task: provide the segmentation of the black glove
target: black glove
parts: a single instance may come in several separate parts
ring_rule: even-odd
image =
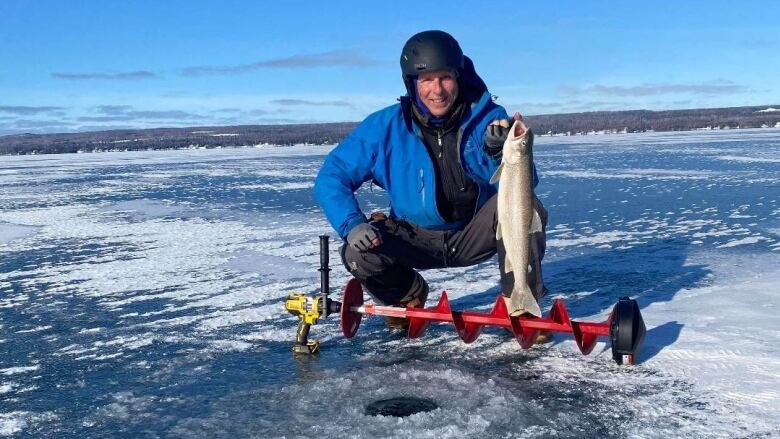
[[[364,252],[374,247],[373,240],[378,239],[381,241],[381,237],[377,228],[368,223],[361,223],[352,228],[347,237],[347,241],[349,245],[360,252]]]
[[[508,136],[515,121],[515,119],[506,119],[510,125],[509,127],[504,127],[500,125],[489,125],[486,130],[485,141],[485,150],[488,155],[494,159],[500,160],[502,158],[503,146]],[[534,136],[529,127],[528,129],[528,138],[532,145]]]
[[[514,120],[512,119],[507,119],[511,127],[503,127],[500,125],[489,125],[486,130],[485,139],[485,152],[491,157],[495,159],[501,159],[504,142],[505,142],[509,133]]]

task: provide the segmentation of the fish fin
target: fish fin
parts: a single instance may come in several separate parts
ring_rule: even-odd
[[[496,240],[501,240],[502,238],[502,232],[501,223],[499,222],[497,223],[496,232]]]
[[[513,272],[513,268],[511,262],[509,258],[505,257],[504,260],[504,268],[505,274],[507,274]]]
[[[500,176],[504,166],[504,165],[503,161],[496,170],[489,182],[490,184],[494,184],[500,180]]]
[[[530,227],[529,230],[529,234],[543,231],[542,225],[542,221],[538,212],[536,209],[534,209]]]

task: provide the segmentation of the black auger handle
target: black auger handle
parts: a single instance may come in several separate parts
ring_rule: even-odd
[[[327,317],[332,312],[328,303],[329,287],[329,273],[331,270],[329,267],[329,235],[319,235],[320,243],[320,267],[318,270],[321,276],[321,298],[320,305],[322,307],[321,312],[322,317]]]

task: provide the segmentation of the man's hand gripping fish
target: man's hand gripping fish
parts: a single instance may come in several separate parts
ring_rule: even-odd
[[[532,165],[532,141],[529,137],[529,131],[522,120],[515,120],[503,147],[503,155],[501,164],[491,179],[491,183],[499,182],[497,205],[498,221],[496,235],[496,240],[502,240],[506,251],[504,268],[505,274],[514,273],[514,284],[510,295],[504,292],[506,304],[511,316],[529,313],[541,318],[541,310],[527,282],[527,275],[529,271],[529,238],[531,233],[542,230],[541,218],[534,208],[534,199]]]

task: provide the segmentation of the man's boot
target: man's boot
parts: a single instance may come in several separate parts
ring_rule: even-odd
[[[415,271],[415,278],[409,291],[405,297],[399,302],[398,306],[409,308],[420,308],[424,307],[429,292],[429,288],[427,283],[423,277]],[[409,323],[407,319],[398,317],[386,317],[386,325],[388,329],[407,330]]]
[[[553,341],[553,336],[551,331],[547,330],[539,330],[535,336],[533,344],[537,345],[538,344],[544,344],[549,343]],[[528,318],[533,318],[536,317],[529,313],[525,313],[520,316]],[[514,335],[510,329],[505,327],[504,329],[511,335],[514,337]]]

